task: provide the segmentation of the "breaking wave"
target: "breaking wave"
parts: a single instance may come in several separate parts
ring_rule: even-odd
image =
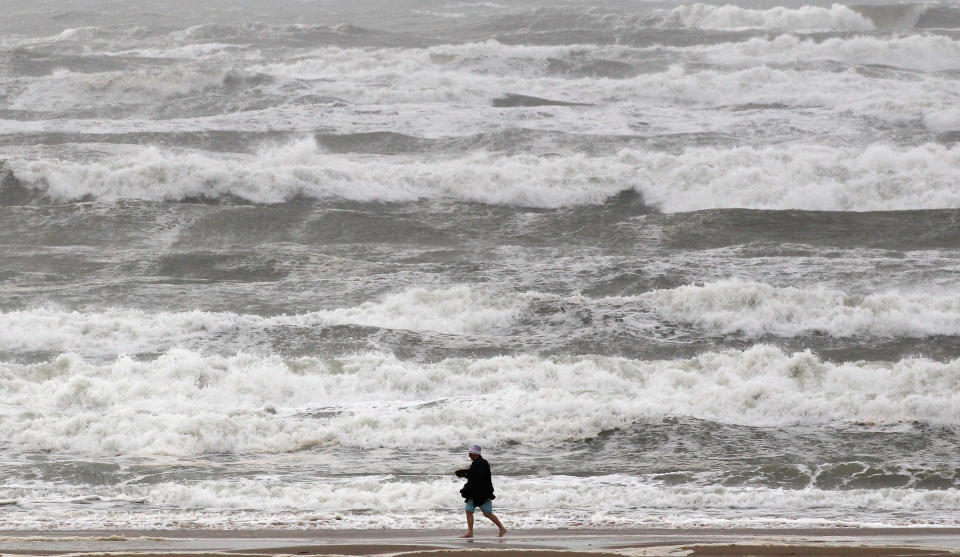
[[[721,6],[697,3],[675,7],[665,17],[665,24],[705,29],[743,29],[750,28],[770,30],[809,31],[873,31],[876,27],[870,19],[848,7],[840,4],[835,4],[828,8],[813,6],[804,6],[797,8],[777,7],[765,10],[743,8],[731,5]]]
[[[87,357],[114,357],[118,354],[157,353],[176,348],[218,352],[238,345],[250,347],[268,345],[271,337],[285,328],[322,328],[348,325],[449,335],[496,336],[511,334],[521,327],[569,329],[583,327],[580,317],[567,319],[539,309],[570,305],[592,320],[605,321],[612,315],[627,316],[621,330],[640,333],[665,324],[690,324],[713,334],[738,334],[753,338],[768,336],[791,337],[815,334],[841,338],[922,338],[940,335],[960,336],[960,297],[949,293],[902,292],[890,291],[871,294],[852,294],[826,287],[777,287],[758,282],[732,280],[657,290],[629,297],[587,298],[577,294],[567,297],[536,292],[516,293],[487,290],[460,285],[436,288],[411,288],[356,306],[289,315],[262,316],[227,312],[149,312],[133,309],[116,309],[94,312],[65,311],[52,308],[0,312],[0,351],[9,353],[74,352]]]
[[[686,111],[691,104],[721,109],[752,104],[779,104],[791,109],[820,108],[837,111],[841,117],[870,118],[901,125],[956,106],[956,84],[948,75],[896,76],[891,68],[860,68],[864,72],[840,71],[829,62],[856,65],[879,65],[923,71],[957,70],[957,42],[943,37],[901,37],[884,41],[874,37],[835,38],[818,43],[789,35],[775,38],[686,48],[631,49],[615,46],[532,47],[485,42],[414,49],[321,48],[303,56],[272,63],[226,64],[215,55],[203,62],[95,73],[58,69],[47,75],[20,80],[9,92],[9,109],[52,113],[58,120],[30,123],[58,130],[78,124],[59,119],[72,113],[82,119],[94,114],[111,117],[186,118],[216,114],[251,125],[272,110],[277,116],[268,124],[288,129],[291,106],[312,106],[331,126],[354,127],[358,117],[339,117],[337,108],[376,105],[408,105],[392,120],[382,120],[367,109],[361,119],[373,126],[363,131],[397,131],[397,118],[428,122],[441,133],[460,133],[465,124],[519,119],[518,126],[583,129],[600,117],[605,132],[637,133],[624,123],[624,106],[667,103]],[[486,110],[505,94],[539,97],[573,104],[552,111],[553,121],[533,118],[523,110]],[[176,128],[201,123],[181,120],[169,124]],[[126,126],[125,120],[115,119],[107,127]],[[11,129],[27,125],[11,121]],[[816,80],[816,89],[802,86]],[[139,125],[157,126],[155,119]]]
[[[145,69],[123,72],[83,73],[60,69],[47,76],[37,78],[24,87],[9,104],[9,108],[17,110],[56,111],[86,108],[99,105],[130,105],[142,103],[156,104],[163,99],[202,92],[222,86],[229,79],[240,80],[244,79],[241,75],[231,73],[229,69],[198,68],[154,69]]]
[[[10,160],[10,167],[19,182],[56,201],[140,199],[153,201],[235,197],[258,203],[281,203],[298,197],[394,202],[435,199],[548,208],[602,203],[619,192],[632,189],[642,194],[646,203],[668,213],[720,208],[789,209],[836,211],[861,211],[960,208],[960,193],[955,186],[960,174],[960,148],[930,143],[911,148],[877,144],[858,149],[798,144],[766,147],[690,148],[679,154],[624,149],[612,156],[569,155],[561,158],[480,153],[458,158],[423,160],[399,156],[348,156],[323,153],[312,138],[264,150],[255,155],[220,156],[208,153],[147,147],[89,162],[56,159]]]
[[[156,352],[183,346],[198,346],[206,340],[232,335],[248,339],[267,329],[279,327],[315,327],[352,325],[448,334],[482,334],[496,331],[512,323],[526,303],[523,296],[497,295],[464,286],[453,286],[439,289],[413,288],[356,306],[300,314],[265,317],[227,312],[148,312],[131,309],[117,309],[100,312],[64,311],[50,308],[14,311],[0,313],[0,351],[74,351],[86,354],[107,355],[125,353]]]
[[[707,527],[722,528],[915,526],[930,525],[956,526],[960,521],[955,511],[960,502],[960,490],[872,489],[836,491],[816,489],[779,489],[725,486],[665,485],[649,478],[623,475],[602,475],[587,477],[562,476],[498,477],[496,506],[509,512],[511,524],[517,528],[649,527]],[[141,528],[273,529],[278,528],[448,528],[453,510],[463,506],[457,495],[459,481],[436,477],[416,478],[387,475],[352,475],[325,478],[322,484],[265,477],[159,483],[126,487],[120,497],[148,504],[148,509],[106,511],[92,508],[45,509],[42,522],[33,515],[6,513],[0,525],[9,529],[35,529],[53,524],[60,529],[90,530],[105,524],[136,524]],[[76,497],[76,493],[58,486],[46,489],[46,497]],[[401,513],[391,508],[399,499],[407,503]],[[936,521],[919,519],[913,513],[937,517]],[[250,511],[251,500],[257,502],[258,511]],[[369,509],[387,509],[372,514]],[[94,501],[110,497],[93,496]]]
[[[814,288],[776,287],[757,282],[731,280],[665,290],[659,290],[640,296],[666,319],[693,323],[713,333],[739,333],[753,337],[768,335],[791,336],[818,333],[839,337],[922,337],[940,335],[960,335],[960,296],[953,294],[940,294],[889,292],[860,295],[853,295],[825,287]]]
[[[544,358],[529,356],[445,360],[435,363],[404,362],[388,355],[368,354],[335,360],[244,355],[221,357],[174,349],[151,362],[122,357],[110,364],[93,364],[69,353],[37,365],[0,364],[0,431],[9,450],[52,450],[97,455],[189,455],[209,453],[285,452],[332,444],[354,447],[456,448],[467,438],[492,446],[512,442],[541,447],[591,438],[603,431],[625,428],[640,420],[668,416],[685,416],[725,423],[766,426],[858,423],[895,424],[909,421],[960,426],[960,361],[937,362],[917,357],[888,363],[828,363],[807,352],[789,354],[771,346],[759,345],[745,351],[733,350],[679,360],[647,361],[595,356]]]
[[[689,54],[699,54],[712,63],[719,64],[795,63],[822,60],[839,61],[852,64],[866,64],[892,66],[899,68],[931,72],[960,69],[960,41],[944,36],[930,35],[917,35],[883,38],[871,36],[859,36],[847,38],[831,38],[819,41],[790,34],[768,38],[753,38],[740,42],[696,47],[674,50],[678,55]]]
[[[407,72],[423,74],[431,68],[447,70],[448,78],[451,71],[469,72],[478,77],[512,75],[526,77],[557,75],[565,66],[573,76],[603,77],[621,75],[629,78],[649,68],[657,68],[668,59],[684,61],[704,54],[711,63],[783,63],[826,59],[858,64],[880,64],[929,71],[958,69],[957,54],[960,42],[947,36],[923,35],[880,37],[866,35],[818,40],[792,34],[784,34],[771,37],[754,37],[744,41],[680,47],[632,47],[620,45],[526,45],[506,44],[493,40],[460,44],[441,45],[418,49],[351,49],[329,48],[318,49],[295,61],[256,66],[256,70],[280,76],[316,79],[363,75],[381,67],[386,70],[401,67]]]

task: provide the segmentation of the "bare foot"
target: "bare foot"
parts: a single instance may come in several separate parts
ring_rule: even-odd
[[[459,537],[460,538],[473,538],[473,533],[471,532],[469,532]]]
[[[498,537],[504,537],[504,536],[507,531],[505,528],[501,527],[499,532]]]

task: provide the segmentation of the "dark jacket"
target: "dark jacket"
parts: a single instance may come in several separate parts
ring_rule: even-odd
[[[492,483],[490,467],[487,461],[483,457],[479,457],[471,463],[467,476],[467,482],[460,491],[465,500],[472,498],[474,505],[479,506],[489,500],[495,499],[494,490]]]

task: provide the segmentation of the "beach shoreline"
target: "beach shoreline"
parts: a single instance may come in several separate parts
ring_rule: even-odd
[[[651,556],[658,555],[725,556],[742,555],[879,556],[960,555],[960,528],[742,529],[706,529],[521,529],[510,531],[506,538],[497,538],[495,530],[479,530],[473,540],[459,539],[460,531],[451,529],[407,530],[98,530],[50,531],[0,531],[0,553],[23,555],[192,555],[389,555],[452,557],[467,557],[481,553],[495,553],[500,557],[575,557],[605,555]]]

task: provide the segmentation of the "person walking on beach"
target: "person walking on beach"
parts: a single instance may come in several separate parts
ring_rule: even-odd
[[[469,456],[473,462],[466,472],[467,482],[460,491],[465,500],[467,531],[461,538],[473,538],[474,513],[478,506],[481,510],[483,515],[494,523],[499,529],[498,537],[504,537],[506,530],[497,517],[493,514],[492,501],[495,497],[489,463],[481,455],[481,446],[473,445],[469,450]]]

